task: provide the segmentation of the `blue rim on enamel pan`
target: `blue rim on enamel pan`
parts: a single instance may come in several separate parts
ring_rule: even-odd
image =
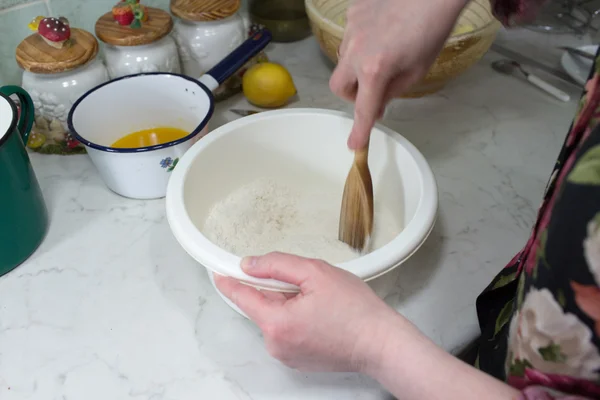
[[[68,115],[68,127],[70,132],[76,140],[89,147],[102,151],[114,153],[133,153],[144,152],[166,148],[188,141],[202,131],[212,116],[214,109],[214,105],[213,94],[206,86],[196,79],[181,74],[161,72],[149,72],[147,73],[139,73],[116,78],[103,83],[89,90],[80,97],[73,105]],[[204,118],[201,122],[191,133],[180,139],[162,144],[136,148],[117,148],[96,144],[80,136],[73,124],[73,115],[79,104],[96,91],[112,83],[123,80],[135,78],[142,76],[170,76],[184,79],[194,84],[206,93],[209,99],[209,107]]]

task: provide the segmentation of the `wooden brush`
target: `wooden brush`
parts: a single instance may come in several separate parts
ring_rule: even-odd
[[[356,151],[353,164],[346,179],[343,195],[341,209],[339,227],[339,240],[344,242],[360,252],[364,251],[368,245],[373,226],[374,208],[372,179],[368,165],[368,157],[369,143],[364,148]]]

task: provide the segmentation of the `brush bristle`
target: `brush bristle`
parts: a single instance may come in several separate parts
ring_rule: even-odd
[[[368,244],[372,232],[373,222],[373,190],[369,167],[363,168],[355,163],[352,167],[349,173],[345,184],[340,217],[339,234],[339,240],[344,242],[353,248],[362,252]]]

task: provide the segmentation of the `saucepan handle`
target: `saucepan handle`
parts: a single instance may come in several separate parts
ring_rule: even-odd
[[[271,32],[266,29],[261,29],[255,33],[199,79],[204,84],[212,91],[216,89],[221,84],[235,73],[269,44],[272,38]]]

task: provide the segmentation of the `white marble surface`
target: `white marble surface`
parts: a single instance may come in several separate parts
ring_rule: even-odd
[[[353,374],[304,374],[288,370],[267,355],[256,327],[227,307],[210,286],[205,270],[189,258],[172,236],[165,218],[164,200],[138,201],[124,199],[108,191],[86,156],[31,156],[50,211],[51,227],[45,242],[26,263],[0,279],[0,400],[84,400],[288,399],[386,399],[390,397],[374,382]],[[478,334],[474,304],[476,296],[525,242],[547,179],[576,106],[577,90],[566,84],[554,82],[573,96],[571,103],[562,103],[519,80],[495,74],[488,65],[497,56],[491,53],[475,67],[439,94],[424,99],[395,101],[383,122],[407,137],[424,153],[439,180],[440,212],[437,226],[425,246],[405,265],[376,282],[377,290],[389,293],[385,299],[448,351],[456,351]],[[270,57],[289,66],[298,87],[299,99],[292,105],[352,110],[328,91],[329,69],[312,38],[296,44],[273,46]],[[249,108],[239,96],[218,107],[212,126],[237,118],[226,110],[233,106]]]

